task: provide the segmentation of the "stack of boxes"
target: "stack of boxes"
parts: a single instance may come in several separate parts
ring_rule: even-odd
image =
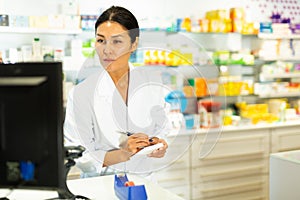
[[[28,16],[22,15],[8,15],[4,14],[0,15],[0,26],[18,27],[31,28],[43,28],[58,29],[62,29],[75,30],[80,28],[80,20],[78,3],[74,0],[66,0],[68,1],[64,1],[61,5],[61,14],[40,15],[38,16],[32,15]]]

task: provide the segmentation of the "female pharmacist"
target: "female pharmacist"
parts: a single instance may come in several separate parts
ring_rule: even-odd
[[[139,25],[134,15],[128,10],[122,7],[112,6],[100,15],[95,24],[96,39],[95,48],[103,69],[87,78],[82,82],[75,86],[69,94],[64,125],[65,145],[79,145],[84,146],[86,150],[81,158],[77,160],[77,166],[84,172],[82,176],[92,176],[105,173],[109,168],[109,172],[123,171],[143,174],[147,176],[153,170],[151,166],[153,160],[163,159],[168,145],[163,138],[169,131],[169,124],[167,118],[167,105],[164,99],[166,91],[161,83],[159,75],[151,73],[145,69],[135,68],[129,62],[130,54],[137,49],[139,36]],[[158,148],[147,154],[137,153],[144,147],[151,145],[154,139],[158,139],[157,143],[163,143],[162,147]]]

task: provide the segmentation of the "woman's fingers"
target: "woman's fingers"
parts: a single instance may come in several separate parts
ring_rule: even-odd
[[[148,139],[150,137],[146,134],[142,133],[135,133],[131,135],[130,134],[129,139],[132,138],[144,138]]]
[[[168,147],[168,145],[164,139],[161,139],[157,137],[153,137],[149,138],[149,136],[143,133],[136,133],[129,136],[127,141],[126,150],[131,153],[134,154],[136,153],[145,147],[159,143],[163,143],[163,147],[160,148],[155,150],[147,156],[151,157],[155,157],[159,158],[164,156]]]
[[[167,143],[164,139],[159,139],[159,141],[157,142],[165,144],[163,145],[165,146],[161,148],[167,149],[168,148],[168,144]]]
[[[166,152],[167,147],[168,149],[168,145],[164,139],[159,139],[158,143],[163,143],[164,146],[160,148],[155,150],[149,154],[148,155],[149,157],[153,157],[158,158],[164,157],[164,156]]]
[[[130,152],[136,153],[143,148],[150,145],[148,144],[150,144],[148,135],[141,133],[137,133],[130,136],[129,137],[127,143],[128,148]]]
[[[149,157],[153,157],[158,158],[164,157],[165,153],[166,153],[166,149],[164,149],[160,148],[160,149],[155,150],[149,154],[148,155]]]
[[[159,138],[157,137],[153,137],[149,139],[150,145],[155,145],[155,144],[159,143]]]

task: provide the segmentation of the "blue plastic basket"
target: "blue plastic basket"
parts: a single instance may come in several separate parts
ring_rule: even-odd
[[[144,185],[126,186],[125,185],[125,184],[128,180],[126,173],[125,175],[115,175],[114,188],[116,196],[121,200],[147,200],[147,194]]]

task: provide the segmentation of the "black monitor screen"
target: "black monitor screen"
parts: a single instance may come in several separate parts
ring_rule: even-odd
[[[62,123],[63,125],[62,86],[62,63],[58,62],[41,63],[30,63],[0,64],[0,187],[4,188],[20,188],[55,189],[62,187],[65,183],[64,176],[64,157]]]

